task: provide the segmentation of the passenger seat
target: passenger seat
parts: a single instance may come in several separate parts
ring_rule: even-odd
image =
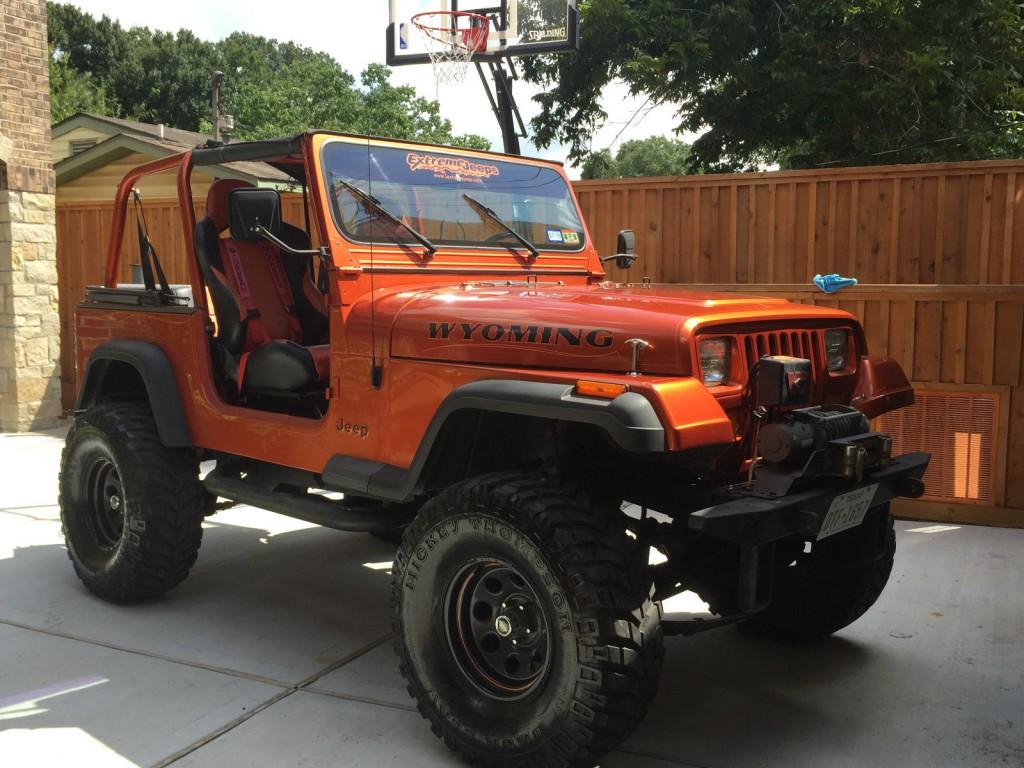
[[[220,370],[242,399],[266,397],[294,397],[325,390],[328,380],[330,348],[326,342],[327,316],[324,298],[313,283],[309,257],[288,254],[268,241],[238,241],[229,236],[229,202],[232,192],[253,186],[237,180],[218,180],[209,188],[204,218],[196,224],[195,243],[200,266],[214,305],[218,324],[217,342],[227,354]],[[307,250],[311,247],[305,231],[284,223],[279,237],[295,249]]]

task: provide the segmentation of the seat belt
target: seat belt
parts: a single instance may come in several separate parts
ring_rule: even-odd
[[[153,269],[156,269],[156,277],[160,280],[159,292],[166,297],[174,294],[170,288],[154,247],[148,236],[148,231],[142,211],[141,198],[138,189],[133,188],[134,208],[137,221],[137,231],[140,255],[140,264],[143,275],[144,286],[147,291],[153,291],[157,289],[155,282]]]
[[[253,349],[266,345],[272,340],[261,319],[260,313],[251,292],[236,244],[228,239],[219,239],[222,254],[230,266],[232,279],[241,298],[246,313],[247,323],[247,347]]]
[[[279,249],[263,240],[260,245],[269,267],[272,280],[280,300],[286,311],[291,335],[291,340],[301,344],[303,339],[303,331],[288,278]]]

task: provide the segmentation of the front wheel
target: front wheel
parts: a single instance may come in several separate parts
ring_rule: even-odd
[[[872,508],[860,526],[815,543],[809,553],[790,553],[782,551],[778,554],[772,600],[768,608],[741,625],[744,630],[782,640],[806,641],[829,635],[853,623],[874,604],[886,586],[894,564],[895,532],[889,504]]]
[[[542,478],[511,473],[476,478],[448,489],[425,505],[405,536],[395,562],[392,593],[394,643],[410,693],[437,735],[474,765],[501,768],[545,766],[589,767],[628,736],[643,716],[655,691],[664,653],[659,607],[632,585],[614,520],[605,520],[574,495]]]

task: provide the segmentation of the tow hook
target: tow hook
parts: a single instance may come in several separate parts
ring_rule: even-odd
[[[922,496],[925,490],[925,484],[922,479],[908,477],[903,479],[899,487],[899,496],[916,499]]]

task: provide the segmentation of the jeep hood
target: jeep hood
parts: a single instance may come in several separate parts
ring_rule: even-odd
[[[783,299],[707,293],[672,287],[634,287],[615,285],[531,287],[520,285],[469,284],[400,292],[379,299],[377,311],[392,316],[391,353],[394,357],[462,363],[623,373],[631,369],[631,339],[640,338],[654,346],[641,355],[641,371],[651,374],[688,375],[692,370],[688,339],[706,327],[737,329],[768,323],[793,328],[819,326],[830,321],[855,322],[851,315],[843,311],[793,303]]]

